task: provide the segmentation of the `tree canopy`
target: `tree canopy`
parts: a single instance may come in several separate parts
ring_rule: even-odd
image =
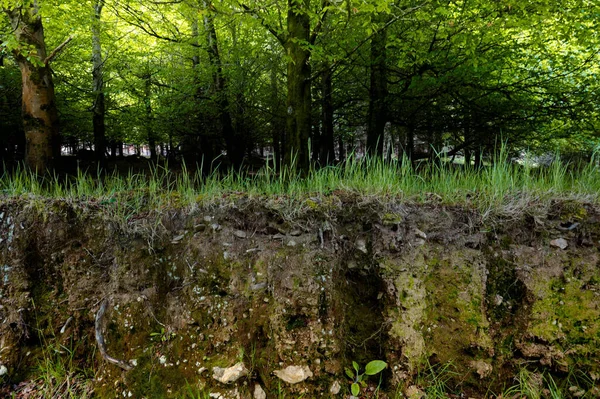
[[[42,167],[51,166],[49,161],[32,161],[35,157],[50,160],[67,151],[95,150],[96,161],[117,157],[132,146],[147,149],[150,157],[176,157],[210,166],[212,160],[237,167],[258,155],[306,170],[312,161],[323,165],[343,160],[349,153],[418,158],[430,157],[443,150],[477,162],[501,140],[516,150],[589,150],[597,146],[600,133],[599,111],[600,5],[594,0],[549,1],[419,0],[62,0],[2,0],[0,22],[0,157],[15,160],[29,155],[28,164]],[[55,108],[55,115],[41,115],[30,102],[41,89],[47,90],[40,112]]]

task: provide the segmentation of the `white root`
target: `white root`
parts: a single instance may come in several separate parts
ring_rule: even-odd
[[[96,315],[95,322],[95,336],[99,350],[101,355],[106,361],[110,363],[118,366],[123,369],[127,371],[131,370],[133,366],[126,362],[112,357],[107,353],[105,341],[103,335],[103,326],[104,316],[109,303],[108,299],[106,297],[102,302],[100,307]]]

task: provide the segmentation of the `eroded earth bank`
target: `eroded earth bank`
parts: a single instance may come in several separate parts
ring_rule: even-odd
[[[398,392],[421,395],[420,377],[436,367],[453,370],[444,377],[451,392],[477,398],[502,393],[522,370],[555,376],[556,381],[578,374],[590,377],[566,393],[575,396],[598,396],[600,365],[600,218],[594,206],[557,200],[541,212],[485,219],[475,211],[439,205],[410,205],[366,200],[351,196],[334,194],[287,206],[282,198],[260,201],[240,197],[224,199],[220,205],[200,206],[192,211],[172,210],[127,218],[113,216],[113,203],[76,203],[36,200],[3,200],[0,204],[0,362],[5,393],[21,382],[36,379],[47,357],[67,356],[70,363],[92,371],[94,394],[100,398],[127,397],[143,398],[184,397],[194,390],[225,398],[350,397],[349,379],[343,370],[355,361],[361,365],[373,360],[385,360],[390,366],[361,390],[361,397],[374,397],[373,387],[380,385],[379,397],[399,397]],[[105,341],[107,354],[132,368],[128,371],[105,360],[98,349],[96,329]],[[97,328],[96,319],[102,305],[106,311]],[[238,371],[214,369],[236,366]]]

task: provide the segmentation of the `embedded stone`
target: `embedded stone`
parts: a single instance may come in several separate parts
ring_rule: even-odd
[[[248,371],[243,363],[240,362],[229,368],[213,367],[213,378],[218,381],[224,384],[229,384],[235,382],[241,378],[248,375]]]
[[[303,381],[313,376],[313,374],[310,369],[306,366],[289,366],[282,370],[278,370],[274,371],[275,375],[282,380],[290,384],[295,384]]]

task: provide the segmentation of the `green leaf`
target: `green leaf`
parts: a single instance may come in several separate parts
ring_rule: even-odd
[[[346,375],[350,378],[352,379],[354,378],[354,374],[352,370],[350,368],[346,367],[345,370]]]
[[[377,374],[383,370],[387,367],[387,363],[383,361],[379,360],[375,360],[368,363],[365,368],[365,373],[368,375],[373,375]]]
[[[352,363],[354,368],[358,374],[359,371],[359,366],[357,362],[353,361]]]
[[[353,383],[351,386],[351,391],[353,396],[358,396],[358,395],[360,392],[360,388],[358,384],[357,383]]]

